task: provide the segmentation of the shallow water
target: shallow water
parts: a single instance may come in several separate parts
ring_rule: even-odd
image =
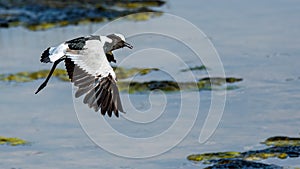
[[[211,91],[200,91],[200,107],[197,119],[192,129],[180,143],[169,151],[154,157],[142,159],[123,158],[107,152],[92,142],[81,127],[72,102],[72,88],[70,84],[52,79],[46,89],[36,96],[34,92],[42,80],[26,83],[8,83],[0,82],[0,111],[1,115],[0,124],[0,135],[11,137],[19,137],[31,142],[31,145],[14,147],[0,146],[0,168],[172,168],[199,168],[199,164],[194,164],[186,160],[187,155],[197,153],[227,151],[240,151],[259,148],[263,146],[259,142],[276,135],[299,136],[300,116],[300,88],[299,55],[300,33],[299,28],[300,2],[289,0],[262,1],[241,2],[237,0],[224,1],[183,1],[177,0],[168,2],[165,10],[172,14],[185,18],[203,31],[212,41],[218,51],[227,76],[241,77],[245,80],[239,84],[239,89],[227,91],[226,106],[221,120],[213,135],[203,144],[198,143],[198,138],[209,108],[211,99]],[[50,69],[50,65],[40,64],[39,57],[42,50],[49,46],[74,37],[93,33],[105,23],[88,25],[70,26],[43,31],[33,32],[20,27],[5,29],[0,29],[0,69],[1,73],[13,73],[21,71],[34,71],[42,69]],[[125,120],[130,112],[119,118],[105,119],[115,128],[121,132],[134,137],[149,137],[161,132],[171,125],[178,115],[179,93],[170,93],[165,96],[169,99],[165,111],[159,119],[148,124],[138,124]],[[170,45],[160,44],[153,44],[154,47],[161,46],[177,54],[189,65],[196,65],[201,64],[198,59],[193,60],[192,54],[184,54],[176,42]],[[134,94],[129,96],[133,104],[138,110],[145,111],[151,107],[148,101],[148,94]],[[283,160],[271,159],[263,162],[286,166],[300,166],[299,159],[291,159]],[[166,60],[161,60],[157,65],[163,65],[176,73],[176,67],[184,68],[184,65],[174,63],[164,64]],[[144,59],[124,64],[129,67],[134,63],[134,67],[139,64],[154,64],[153,58],[149,56],[149,60]],[[136,38],[138,49],[151,45],[152,40],[145,40]],[[196,92],[186,92],[188,104],[192,105],[196,104],[192,97]],[[131,51],[122,50],[115,55],[120,55],[119,60],[123,60]],[[191,115],[183,116],[187,124],[194,121]],[[160,74],[142,78],[171,78]],[[153,99],[151,104],[160,106],[160,101]],[[157,144],[167,145],[173,140],[166,140]],[[115,142],[119,140],[109,140],[109,135],[104,135],[107,141]],[[122,92],[122,100],[129,95]],[[76,110],[86,105],[76,105]],[[204,73],[199,72],[196,77],[201,77]],[[187,114],[194,110],[185,109]],[[160,95],[154,93],[154,97]]]

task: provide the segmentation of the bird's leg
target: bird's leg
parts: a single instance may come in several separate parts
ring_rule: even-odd
[[[39,87],[35,93],[36,94],[45,87],[46,87],[47,84],[54,71],[56,67],[63,59],[58,59],[60,60],[55,61],[46,79]]]

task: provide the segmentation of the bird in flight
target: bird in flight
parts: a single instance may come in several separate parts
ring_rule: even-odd
[[[64,61],[67,72],[70,79],[78,89],[75,93],[76,98],[85,95],[83,102],[96,111],[96,112],[100,110],[102,115],[107,114],[110,118],[113,112],[119,118],[119,111],[124,113],[121,102],[118,88],[116,84],[116,75],[109,62],[116,62],[112,51],[120,48],[127,47],[131,49],[134,47],[125,41],[125,37],[121,34],[109,34],[111,35],[104,36],[92,35],[84,37],[79,37],[65,42],[55,47],[49,47],[42,53],[40,61],[43,63],[54,63],[46,79],[39,87],[35,93],[36,94],[46,86],[56,67],[61,61]]]

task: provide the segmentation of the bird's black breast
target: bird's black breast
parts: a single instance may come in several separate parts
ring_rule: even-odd
[[[116,63],[116,61],[112,52],[107,52],[106,55],[107,60],[110,62],[112,62]]]

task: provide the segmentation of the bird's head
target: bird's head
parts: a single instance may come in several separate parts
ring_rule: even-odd
[[[106,42],[104,45],[105,51],[106,52],[112,51],[120,48],[127,47],[131,49],[133,48],[133,46],[126,42],[125,38],[122,34],[118,34],[117,33],[113,34],[107,35],[107,39],[108,38],[112,40],[110,42]]]

